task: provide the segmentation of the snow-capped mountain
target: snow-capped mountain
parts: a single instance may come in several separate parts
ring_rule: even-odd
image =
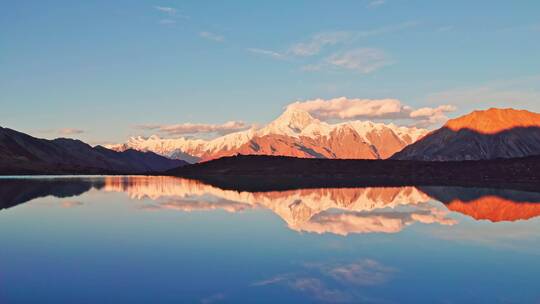
[[[367,121],[353,121],[331,124],[318,120],[305,111],[297,109],[288,108],[282,115],[264,127],[257,129],[253,128],[248,130],[233,133],[210,140],[183,138],[168,139],[159,137],[155,135],[146,138],[138,136],[130,138],[126,143],[108,146],[108,148],[118,151],[133,149],[141,151],[151,151],[161,155],[190,162],[204,161],[230,155],[243,154],[277,155],[315,158],[385,159],[427,134],[427,130],[418,128],[400,127],[393,124],[374,123]]]

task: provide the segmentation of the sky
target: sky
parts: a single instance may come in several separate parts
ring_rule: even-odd
[[[51,138],[63,136],[78,138],[93,144],[123,142],[131,135],[202,136],[221,134],[269,122],[290,106],[309,109],[316,117],[327,120],[370,119],[434,128],[451,118],[479,109],[494,107],[511,107],[540,112],[540,1],[415,1],[397,0],[317,1],[75,1],[67,0],[35,1],[3,1],[0,10],[0,126],[12,128],[39,137]]]

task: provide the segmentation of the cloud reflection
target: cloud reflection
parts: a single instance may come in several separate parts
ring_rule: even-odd
[[[267,279],[255,282],[250,286],[255,287],[281,286],[307,295],[317,301],[337,303],[348,302],[376,302],[375,299],[368,298],[363,295],[361,287],[382,285],[390,281],[398,271],[394,268],[384,265],[377,261],[370,259],[361,259],[356,261],[348,263],[308,263],[303,265],[301,269],[296,272],[281,274],[275,276]]]

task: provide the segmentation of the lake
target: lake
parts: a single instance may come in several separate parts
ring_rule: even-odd
[[[511,190],[447,187],[424,187],[307,189],[267,192],[242,192],[222,189],[193,180],[169,177],[88,176],[82,177],[1,178],[0,186],[0,303],[316,303],[321,302],[362,303],[540,303],[540,193]]]

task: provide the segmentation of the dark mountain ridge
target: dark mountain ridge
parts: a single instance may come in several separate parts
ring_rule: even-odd
[[[37,174],[136,174],[150,172],[159,172],[185,165],[186,162],[179,160],[173,160],[163,157],[151,152],[142,152],[131,150],[120,152],[113,151],[100,146],[93,147],[79,140],[61,138],[50,140],[37,138],[11,129],[0,127],[0,175]]]
[[[65,179],[61,178],[47,179],[33,178],[31,179],[5,179],[1,180],[0,195],[0,210],[7,209],[34,199],[48,196],[52,196],[60,198],[74,197],[82,194],[94,188],[100,189],[104,186],[104,182],[100,180],[86,179]]]
[[[191,165],[167,171],[166,174],[196,179],[222,188],[243,191],[265,191],[320,187],[395,186],[415,185],[466,186],[487,186],[496,188],[507,187],[521,189],[540,189],[540,155],[522,158],[475,161],[451,161],[447,162],[384,160],[339,160],[247,155],[239,155]]]

